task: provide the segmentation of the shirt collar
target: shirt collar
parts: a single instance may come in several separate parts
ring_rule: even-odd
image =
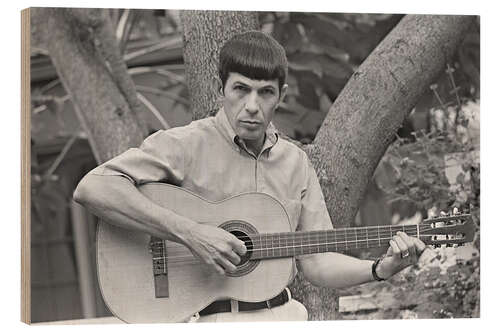
[[[236,148],[240,148],[237,142],[239,142],[239,138],[234,131],[228,119],[223,107],[221,107],[217,113],[215,117],[216,126],[219,128],[223,136]],[[278,139],[278,133],[275,127],[271,121],[266,130],[266,137],[262,148],[262,152],[273,147],[277,143]]]

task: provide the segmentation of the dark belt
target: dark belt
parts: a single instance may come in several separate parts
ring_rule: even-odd
[[[238,311],[252,311],[267,308],[271,308],[282,305],[289,301],[288,293],[286,289],[279,294],[273,298],[266,301],[258,302],[246,302],[238,301]],[[215,301],[199,312],[199,316],[204,316],[216,313],[231,312],[231,300],[222,300],[220,301]]]

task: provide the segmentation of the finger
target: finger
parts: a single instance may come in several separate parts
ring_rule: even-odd
[[[457,207],[454,207],[453,210],[453,214],[455,215],[459,214],[459,211]]]
[[[409,237],[406,233],[402,232],[398,232],[398,235],[405,244],[410,254],[410,256],[415,257],[416,255],[416,251],[414,242],[413,238]]]
[[[242,258],[231,249],[229,252],[225,253],[224,254],[229,261],[234,264],[236,265],[240,263],[241,259]]]
[[[443,211],[442,212],[441,210],[440,215],[444,216],[448,214],[447,213]]]
[[[397,235],[393,237],[393,239],[396,243],[397,244],[399,249],[401,253],[405,253],[410,250],[408,250],[408,246],[407,245],[401,237],[402,236]]]
[[[389,242],[394,256],[400,258],[401,250],[400,250],[398,245],[392,238]]]
[[[211,268],[218,274],[220,275],[224,275],[225,273],[225,271],[223,267],[218,264],[218,263],[211,259],[206,261],[205,260],[205,265],[206,264]]]
[[[221,266],[222,266],[223,270],[227,272],[232,272],[236,271],[236,266],[229,261],[229,260],[222,256],[220,256],[216,258],[216,262]]]
[[[417,253],[420,255],[426,248],[426,244],[421,240],[417,238],[415,241],[415,245],[417,250]]]
[[[233,249],[236,253],[240,255],[244,255],[246,253],[247,249],[244,241],[241,240],[235,237],[234,237],[232,242],[231,243]]]

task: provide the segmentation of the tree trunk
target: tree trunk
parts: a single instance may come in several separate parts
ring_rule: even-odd
[[[33,42],[48,51],[62,83],[66,91],[70,96],[77,115],[88,136],[89,142],[98,163],[102,163],[130,147],[139,145],[146,135],[146,129],[138,115],[139,105],[134,85],[128,73],[114,36],[108,11],[104,9],[36,8],[32,9]]]
[[[220,48],[234,34],[249,30],[255,30],[259,29],[257,13],[253,12],[213,11],[194,11],[181,11],[181,18],[183,27],[184,49],[184,59],[187,82],[191,98],[191,109],[194,120],[214,115],[220,106],[217,96],[216,81],[218,74],[217,67]]]
[[[417,102],[419,97],[442,71],[457,49],[468,27],[474,20],[474,16],[407,15],[400,22],[376,48],[352,76],[330,109],[313,143],[305,148],[317,172],[333,225],[347,226],[353,221],[366,188],[378,163],[407,115]],[[294,281],[293,288],[294,294],[309,310],[311,320],[335,319],[335,312],[331,311],[335,300],[335,292],[324,288],[317,288],[311,285],[300,276]]]
[[[333,222],[339,225],[348,225],[353,219],[364,191],[376,166],[406,115],[454,52],[464,31],[473,18],[464,16],[410,16],[405,17],[373,52],[352,77],[331,108],[312,145],[305,147],[316,169]],[[39,41],[45,44],[66,90],[71,96],[81,122],[85,127],[98,162],[104,161],[132,146],[138,146],[146,133],[137,114],[133,85],[118,57],[118,48],[112,37],[107,12],[93,9],[65,9],[37,8],[33,10],[32,25],[40,29]],[[220,46],[234,33],[258,28],[256,13],[240,12],[214,12],[188,11],[182,13],[184,32],[186,73],[192,101],[194,119],[205,117],[209,111],[217,110],[217,101],[213,81],[217,76],[217,57]],[[335,318],[335,293],[329,289],[312,287],[300,274],[293,285],[294,295],[307,306],[312,320]]]

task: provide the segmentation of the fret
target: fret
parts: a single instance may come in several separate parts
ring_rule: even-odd
[[[325,234],[326,241],[325,242],[325,252],[328,252],[329,251],[330,239],[329,239],[332,232],[330,231],[326,231]]]
[[[167,272],[167,267],[166,248],[166,241],[164,240],[162,241],[163,245],[162,251],[163,257],[162,255],[163,263],[163,274],[166,274]]]
[[[355,247],[357,250],[358,246],[358,240],[357,233],[357,229],[354,229],[355,241]]]
[[[303,253],[304,255],[304,242],[303,237],[300,237],[300,240],[299,249],[302,255]]]
[[[280,256],[283,256],[283,249],[281,245],[281,234],[278,234],[278,245]]]
[[[318,253],[320,253],[321,252],[320,247],[320,234],[318,231],[316,234],[317,238],[316,236],[317,252]]]
[[[277,234],[272,234],[271,241],[272,257],[276,257],[279,256],[279,250],[276,244],[277,244]],[[275,252],[278,251],[278,253]]]
[[[381,246],[380,231],[380,226],[377,227],[378,236],[379,248]]]
[[[344,230],[345,246],[345,250],[348,250],[348,244],[347,235],[347,231],[345,228]]]
[[[269,257],[269,250],[268,241],[268,237],[263,238],[265,239],[265,245],[266,257]]]
[[[289,256],[290,256],[290,250],[293,250],[293,248],[290,248],[290,238],[293,239],[293,237],[288,237],[284,238],[286,239],[285,243],[286,249],[286,255]]]
[[[368,227],[365,227],[366,237],[366,246],[367,248],[371,247],[369,245],[369,238],[368,231]]]
[[[333,233],[334,233],[334,237],[335,251],[338,252],[338,247],[336,234],[336,230],[334,230]]]
[[[306,254],[309,254],[311,249],[310,245],[313,243],[311,243],[311,239],[310,237],[311,233],[308,232],[307,234],[307,238],[305,242],[306,243],[304,249]]]

